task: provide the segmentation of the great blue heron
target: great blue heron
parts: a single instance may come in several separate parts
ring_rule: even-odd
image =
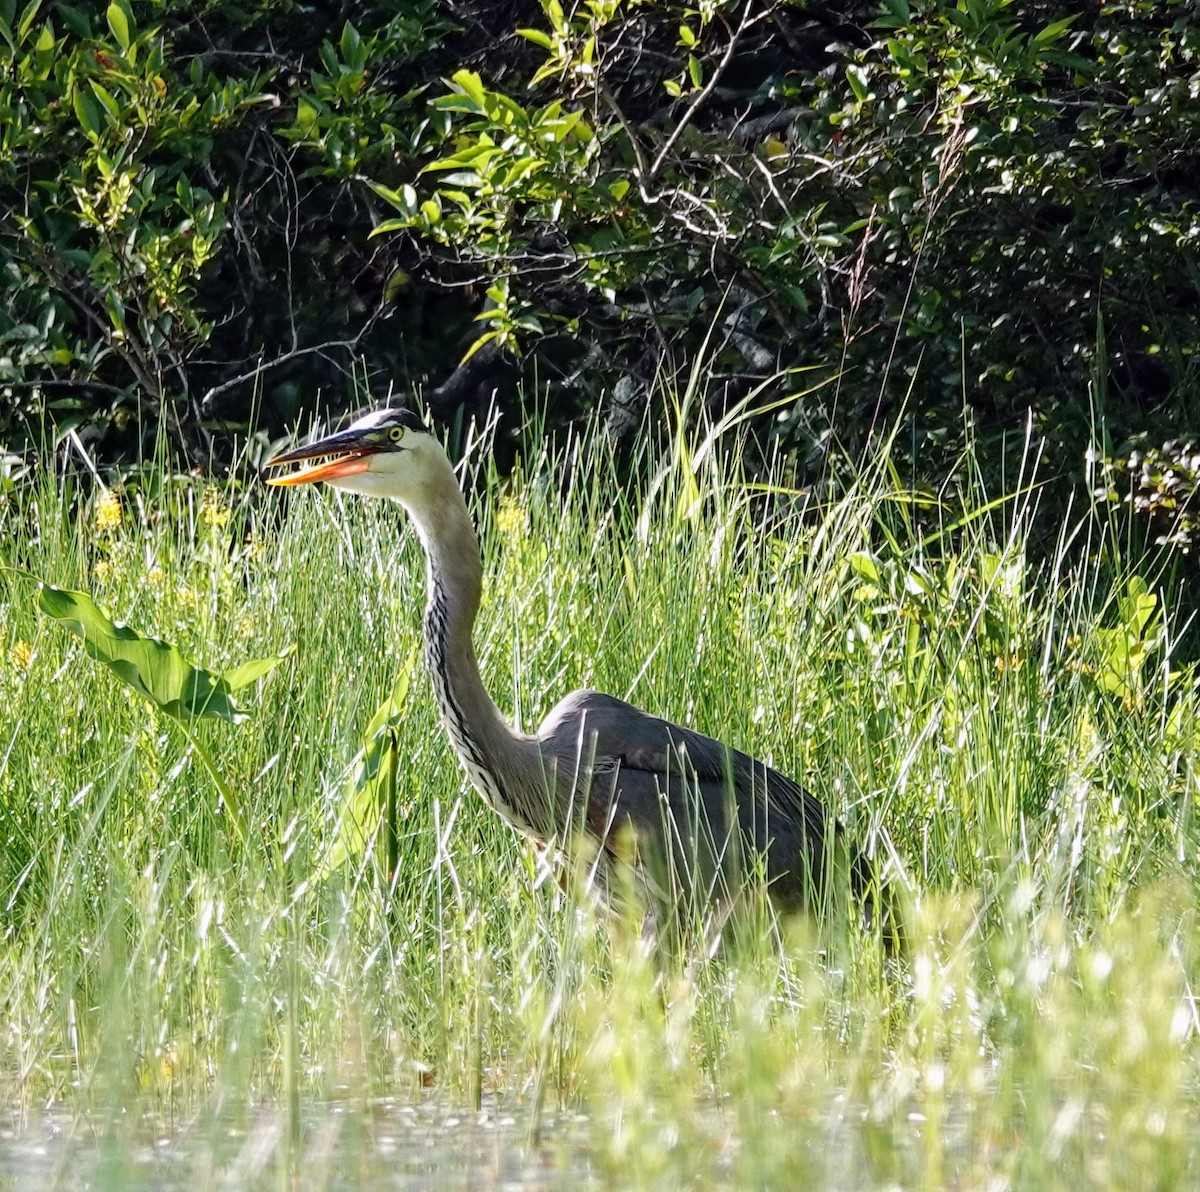
[[[564,847],[578,832],[592,840],[602,882],[614,857],[655,855],[666,867],[674,898],[698,896],[713,903],[734,892],[751,865],[757,865],[775,902],[783,907],[810,906],[826,889],[841,829],[815,797],[789,778],[745,754],[696,731],[669,723],[605,693],[577,690],[555,706],[533,736],[513,731],[484,688],[472,642],[472,628],[480,605],[482,570],[478,541],[462,491],[444,449],[411,410],[394,408],[373,412],[342,431],[273,457],[267,468],[306,463],[303,469],[269,478],[271,485],[295,485],[323,481],[341,490],[398,501],[412,518],[427,557],[427,602],[424,621],[426,659],[442,721],[469,778],[491,809],[541,846]],[[862,892],[868,868],[860,857],[850,865],[851,883]]]

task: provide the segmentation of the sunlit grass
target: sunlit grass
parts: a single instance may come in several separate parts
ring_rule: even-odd
[[[656,955],[637,922],[610,919],[568,893],[463,784],[419,675],[405,696],[394,881],[368,856],[325,875],[359,738],[418,636],[424,583],[419,549],[397,508],[305,490],[288,500],[182,480],[81,497],[46,473],[1,508],[0,637],[0,897],[2,904],[0,1095],[26,1132],[0,1144],[0,1172],[23,1165],[29,1187],[79,1184],[81,1167],[101,1186],[271,1186],[292,1173],[301,1187],[383,1187],[398,1168],[453,1183],[468,1168],[479,1182],[543,1169],[575,1182],[637,1186],[1176,1187],[1196,1168],[1195,678],[1172,657],[1176,621],[1153,587],[1112,566],[1100,526],[1064,526],[1056,557],[1034,564],[1023,546],[1040,514],[1024,496],[992,506],[983,492],[956,506],[902,492],[883,468],[820,503],[684,443],[619,475],[597,435],[478,488],[487,580],[477,640],[492,693],[528,728],[573,686],[596,686],[745,748],[807,782],[879,861],[908,911],[907,954],[889,961],[858,923],[761,922],[714,952]],[[244,810],[247,843],[229,833],[184,734],[83,655],[75,640],[37,613],[25,572],[92,592],[109,612],[215,668],[298,647],[260,687],[251,723],[197,728]],[[60,1163],[23,1158],[20,1140],[65,1130]]]

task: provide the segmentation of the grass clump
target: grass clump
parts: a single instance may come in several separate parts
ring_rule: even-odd
[[[1114,568],[1101,526],[1073,526],[1046,562],[1025,550],[1040,514],[1029,498],[948,505],[903,491],[882,466],[818,503],[771,477],[751,483],[712,445],[635,461],[626,487],[598,437],[584,437],[503,482],[477,475],[486,578],[478,647],[491,691],[528,728],[568,689],[592,685],[723,738],[807,782],[879,862],[907,908],[908,953],[891,962],[858,924],[763,920],[716,950],[656,955],[637,922],[608,918],[548,877],[540,860],[465,788],[419,673],[398,695],[395,817],[389,838],[331,868],[360,734],[409,659],[422,608],[422,559],[396,508],[307,491],[286,504],[196,482],[104,495],[88,508],[50,474],[5,501],[0,581],[0,805],[3,809],[0,1094],[20,1128],[0,1140],[0,1164],[48,1187],[85,1178],[104,1186],[384,1187],[398,1169],[430,1182],[517,1181],[548,1170],[570,1181],[636,1187],[746,1186],[927,1187],[1177,1187],[1196,1166],[1195,680],[1173,656],[1177,623],[1151,579]],[[187,736],[84,657],[77,643],[35,612],[33,586],[17,569],[91,592],[112,613],[215,669],[297,648],[261,685],[252,721],[194,728],[241,805],[246,842],[227,831]]]

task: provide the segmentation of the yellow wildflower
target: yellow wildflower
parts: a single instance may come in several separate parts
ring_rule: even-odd
[[[32,658],[32,648],[29,642],[19,638],[11,644],[9,651],[9,659],[15,669],[22,671],[27,670]]]
[[[122,511],[120,499],[112,489],[104,489],[96,499],[94,510],[94,530],[98,533],[106,533],[112,531],[120,525],[122,520]]]
[[[506,538],[515,538],[524,532],[526,520],[526,507],[519,501],[505,496],[500,502],[496,515],[496,523],[499,533]]]
[[[224,503],[218,490],[214,487],[205,490],[201,502],[199,514],[199,521],[202,526],[213,529],[222,529],[228,524],[231,514],[230,508]]]

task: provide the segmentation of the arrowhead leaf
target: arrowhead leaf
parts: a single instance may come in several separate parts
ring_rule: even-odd
[[[206,716],[237,723],[248,716],[232,699],[230,694],[270,671],[290,652],[251,662],[224,672],[214,672],[192,665],[175,646],[111,621],[86,593],[59,589],[42,583],[37,600],[41,611],[81,638],[88,654],[111,669],[123,682],[150,700],[163,712],[184,724]]]
[[[229,692],[238,691],[271,671],[293,652],[295,647],[292,645],[287,647],[278,655],[250,661],[234,668],[219,672],[219,679]]]

